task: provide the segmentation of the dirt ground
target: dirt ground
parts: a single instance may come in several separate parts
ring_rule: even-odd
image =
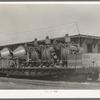
[[[92,81],[84,82],[75,82],[61,81],[54,81],[40,80],[32,79],[34,80],[30,79],[23,79],[9,78],[1,77],[0,80],[0,89],[35,89],[33,90],[42,89],[65,89],[63,90],[72,89],[93,89],[97,90],[95,89],[100,89],[100,79],[96,82],[90,82]]]

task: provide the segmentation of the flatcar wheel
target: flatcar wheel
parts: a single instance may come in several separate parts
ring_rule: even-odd
[[[99,74],[98,73],[94,73],[91,78],[92,78],[92,81],[97,81],[99,78]]]

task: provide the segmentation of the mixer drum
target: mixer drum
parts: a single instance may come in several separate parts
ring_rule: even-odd
[[[26,58],[26,51],[24,47],[23,46],[19,46],[18,48],[13,51],[14,58],[15,57],[22,58]]]
[[[1,53],[1,58],[8,59],[6,58],[11,58],[12,56],[9,49],[7,48],[5,48],[0,51]]]

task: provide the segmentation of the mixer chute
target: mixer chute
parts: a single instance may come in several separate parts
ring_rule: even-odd
[[[1,58],[6,58],[4,59],[11,58],[13,56],[12,51],[8,48],[7,47],[3,49],[0,51],[1,54]]]
[[[26,51],[24,47],[23,46],[19,46],[18,48],[13,51],[14,58],[15,57],[22,58],[26,58]]]

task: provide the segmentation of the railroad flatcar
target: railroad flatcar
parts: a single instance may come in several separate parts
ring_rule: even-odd
[[[11,48],[5,47],[0,51],[0,76],[8,76],[25,77],[29,77],[42,79],[43,78],[49,79],[50,78],[59,79],[63,79],[65,80],[70,79],[81,80],[81,81],[89,79],[89,78],[96,81],[99,77],[100,67],[100,61],[99,63],[100,58],[100,54],[96,53],[85,53],[83,48],[71,41],[70,36],[67,34],[66,34],[63,42],[59,40],[59,41],[55,39],[49,39],[49,36],[47,36],[45,40],[42,42],[38,41],[36,37],[33,42],[29,43],[25,43],[22,45],[18,45],[13,51]]]

